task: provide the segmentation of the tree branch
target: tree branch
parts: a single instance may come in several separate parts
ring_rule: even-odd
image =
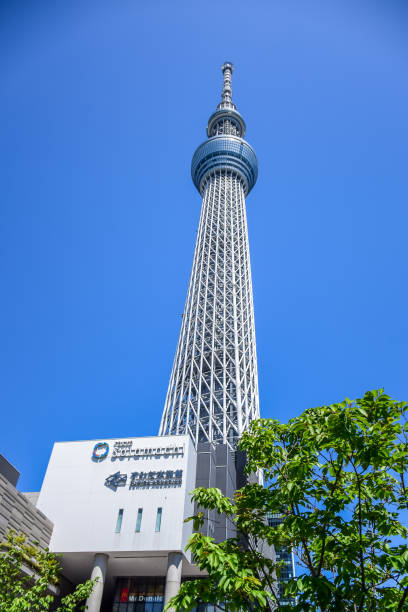
[[[408,586],[407,586],[404,591],[403,595],[398,605],[397,610],[398,611],[403,609],[403,606],[408,595]]]
[[[365,599],[366,595],[365,572],[363,551],[362,534],[362,524],[361,501],[361,489],[360,476],[357,470],[353,461],[350,461],[356,476],[357,481],[358,493],[358,518],[359,540],[360,547],[359,548],[360,565],[361,571],[361,583],[362,593],[360,603],[358,608],[358,612],[362,612]]]

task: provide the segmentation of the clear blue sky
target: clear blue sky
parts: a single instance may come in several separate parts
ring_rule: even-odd
[[[365,390],[382,386],[396,399],[408,399],[407,362],[408,324],[407,312],[408,96],[408,5],[403,0],[351,0],[177,1],[105,0],[8,2],[0,8],[1,102],[1,267],[0,450],[22,473],[20,489],[39,491],[53,441],[157,434],[183,311],[201,203],[189,176],[192,153],[205,138],[206,121],[220,99],[222,61],[234,61],[233,96],[247,123],[247,138],[259,157],[259,181],[247,201],[253,275],[262,416],[285,420],[312,406],[360,396]]]

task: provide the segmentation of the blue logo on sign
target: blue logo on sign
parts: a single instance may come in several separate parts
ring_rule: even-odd
[[[108,454],[109,450],[109,444],[105,442],[95,444],[93,451],[92,456],[93,460],[101,460],[105,458]]]

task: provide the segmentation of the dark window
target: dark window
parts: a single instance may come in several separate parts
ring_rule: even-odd
[[[138,510],[136,522],[135,532],[140,532],[141,528],[142,517],[143,513],[143,509],[141,508],[138,509]]]
[[[160,506],[157,510],[155,532],[160,532],[161,526],[162,513],[162,509]]]
[[[120,533],[121,529],[124,511],[123,509],[119,509],[117,519],[115,533]]]

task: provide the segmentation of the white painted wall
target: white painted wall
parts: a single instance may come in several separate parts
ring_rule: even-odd
[[[192,530],[191,522],[183,523],[184,518],[194,513],[189,493],[195,486],[196,454],[189,436],[161,436],[159,437],[127,438],[136,449],[155,448],[173,445],[184,446],[184,453],[177,456],[169,455],[154,455],[119,458],[112,458],[114,444],[122,439],[55,443],[38,501],[37,506],[55,525],[49,550],[59,553],[72,552],[164,551],[183,551]],[[129,490],[130,474],[135,471],[179,470],[183,470],[182,485],[178,487],[139,489]],[[118,471],[128,474],[128,481],[125,487],[118,487],[115,492],[105,485],[105,479]],[[92,453],[96,442],[109,442],[109,455],[99,462],[92,460]],[[163,508],[160,533],[155,533],[156,515],[158,506]],[[143,508],[143,516],[140,534],[135,532],[136,521],[138,508]],[[115,534],[117,516],[120,508],[124,509],[121,533]]]

